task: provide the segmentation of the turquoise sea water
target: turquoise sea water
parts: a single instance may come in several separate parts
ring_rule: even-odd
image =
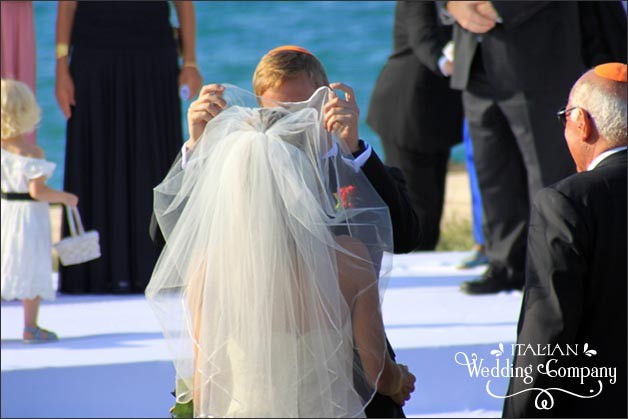
[[[383,156],[379,139],[364,122],[371,93],[378,75],[392,49],[393,1],[216,1],[208,2],[196,1],[197,25],[197,59],[205,82],[231,83],[250,90],[252,73],[259,59],[270,49],[283,44],[297,44],[310,49],[324,63],[331,82],[338,81],[346,83],[354,88],[361,113],[360,135],[373,146],[378,153]],[[45,150],[48,158],[58,164],[54,175],[49,182],[50,186],[58,188],[62,186],[65,145],[65,120],[57,105],[54,94],[55,74],[55,41],[56,2],[35,1],[34,5],[37,52],[37,96],[43,111],[43,117],[38,136],[38,142]],[[183,116],[190,102],[183,102]],[[454,150],[454,157],[462,154]],[[177,20],[173,9],[172,20]]]

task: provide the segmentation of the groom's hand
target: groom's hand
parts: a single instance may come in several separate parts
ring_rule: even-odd
[[[227,103],[223,98],[224,86],[217,84],[209,84],[202,88],[198,98],[192,102],[188,110],[187,116],[188,122],[188,129],[190,136],[188,143],[188,148],[193,148],[203,132],[207,123],[227,107]]]
[[[342,83],[331,83],[329,86],[332,90],[329,97],[329,101],[323,107],[325,129],[330,132],[332,132],[341,140],[346,144],[352,154],[359,150],[359,136],[358,132],[359,116],[359,109],[355,98],[355,94],[352,88]],[[344,92],[344,99],[340,98],[333,90],[336,89]]]

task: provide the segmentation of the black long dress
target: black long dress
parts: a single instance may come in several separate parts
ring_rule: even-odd
[[[182,144],[181,112],[177,81],[179,71],[175,42],[169,20],[169,5],[164,2],[78,2],[72,34],[70,71],[74,81],[76,104],[67,125],[64,189],[79,195],[79,207],[85,227],[99,231],[102,258],[80,265],[60,268],[60,290],[65,293],[142,293],[148,282],[159,252],[150,241],[148,229],[152,208],[152,190],[163,178]],[[64,219],[64,237],[68,230]]]

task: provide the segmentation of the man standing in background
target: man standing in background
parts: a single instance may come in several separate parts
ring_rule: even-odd
[[[574,167],[554,117],[556,108],[560,107],[574,82],[584,69],[581,56],[581,38],[577,2],[450,1],[439,4],[442,20],[456,23],[454,27],[455,58],[451,86],[463,92],[463,104],[473,144],[476,167],[485,216],[484,225],[489,267],[481,278],[461,284],[461,291],[474,295],[523,288],[526,239],[531,200],[537,191],[573,173]]]
[[[460,93],[450,88],[448,78],[452,70],[452,63],[445,58],[442,51],[451,38],[451,27],[442,25],[438,19],[435,2],[400,1],[396,3],[394,26],[394,50],[379,76],[369,106],[367,122],[381,138],[388,165],[399,167],[405,175],[412,206],[419,219],[420,234],[418,250],[434,250],[439,240],[440,224],[444,201],[446,176],[451,147],[462,140],[462,108]]]

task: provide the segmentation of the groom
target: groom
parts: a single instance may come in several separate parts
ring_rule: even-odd
[[[326,128],[344,142],[353,155],[356,169],[362,170],[380,196],[389,208],[393,229],[394,253],[408,253],[419,245],[419,230],[418,219],[412,208],[408,197],[404,177],[399,169],[385,166],[370,145],[359,138],[358,131],[359,111],[352,88],[342,83],[329,83],[324,67],[314,55],[305,49],[295,46],[284,46],[269,51],[257,67],[253,80],[254,93],[262,98],[261,106],[265,105],[264,100],[286,102],[296,102],[308,100],[318,87],[325,86],[344,92],[344,98],[338,97],[335,93],[331,93],[330,100],[324,107]],[[192,103],[188,111],[188,125],[190,138],[182,148],[182,164],[185,165],[188,155],[192,153],[208,122],[228,106],[222,97],[224,89],[221,85],[211,84],[203,87],[197,100]],[[402,407],[389,397],[377,393],[365,411],[367,417],[405,417]],[[153,215],[150,227],[150,235],[156,245],[162,246],[166,243]],[[395,358],[392,348],[388,345],[391,358]]]

